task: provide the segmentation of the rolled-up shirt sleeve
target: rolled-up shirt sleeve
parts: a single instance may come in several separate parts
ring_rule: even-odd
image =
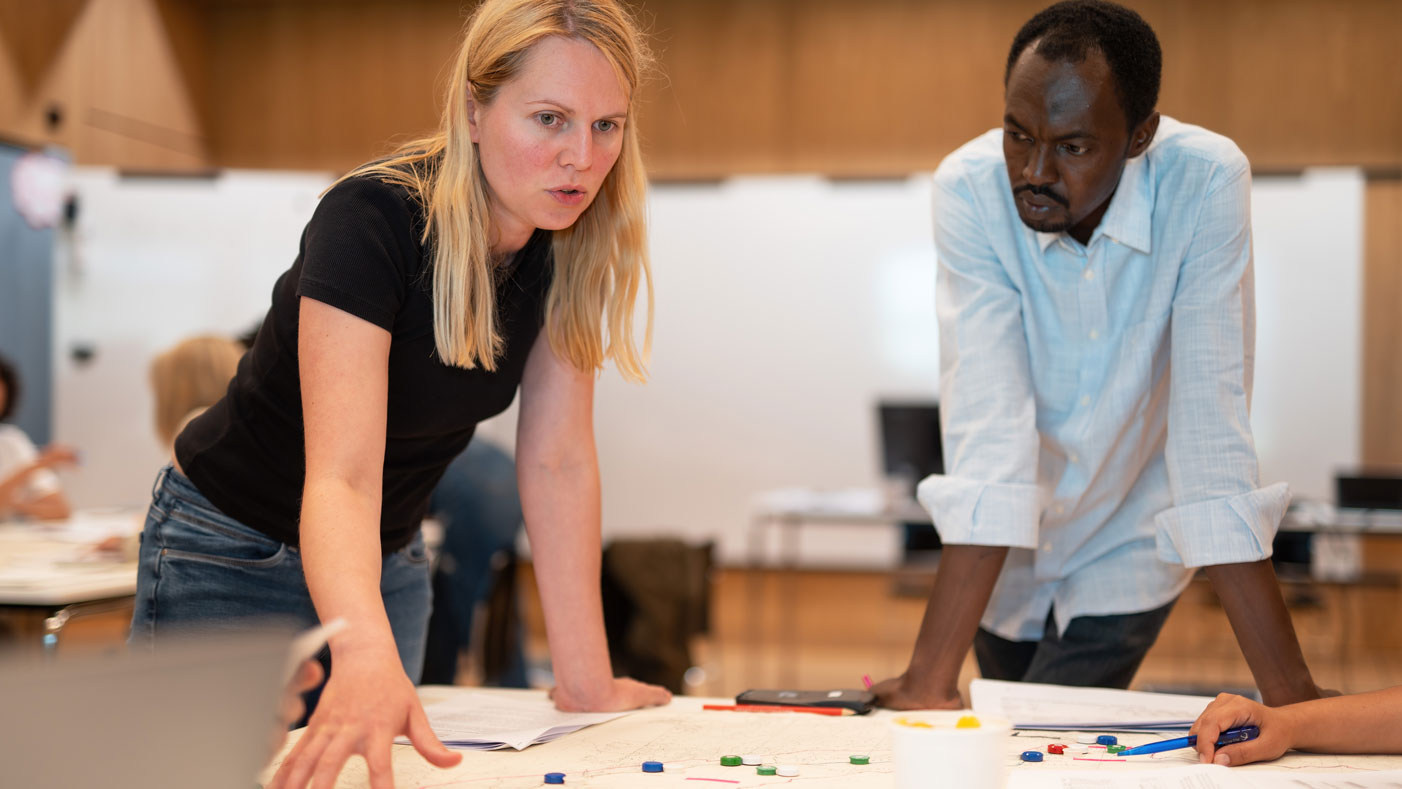
[[[945,543],[1005,546],[1029,548],[1036,546],[1043,499],[1037,486],[1038,436],[1020,294],[991,247],[971,189],[958,168],[945,165],[935,174],[933,207],[937,261],[936,305],[939,324],[941,364],[941,412],[946,474],[929,476],[919,484],[917,494]]]
[[[1215,173],[1204,200],[1191,247],[1181,267],[1170,320],[1171,370],[1166,461],[1174,506],[1156,515],[1156,548],[1162,560],[1191,567],[1263,560],[1271,555],[1272,540],[1291,497],[1285,482],[1260,489],[1257,456],[1248,418],[1254,360],[1254,299],[1250,215],[1250,173],[1244,157]]]

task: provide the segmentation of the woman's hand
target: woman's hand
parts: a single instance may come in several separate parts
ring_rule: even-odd
[[[317,789],[333,786],[345,762],[355,753],[365,757],[372,789],[389,789],[394,786],[390,747],[395,737],[404,734],[425,759],[439,768],[457,765],[463,756],[444,747],[433,734],[415,690],[393,649],[364,653],[332,653],[337,661],[306,731],[282,763],[267,789],[301,789],[309,784]]]
[[[1202,762],[1233,766],[1276,759],[1292,747],[1296,739],[1290,715],[1281,709],[1271,708],[1237,695],[1223,693],[1207,706],[1192,726],[1189,733],[1197,737],[1196,749]],[[1215,744],[1221,732],[1231,728],[1250,725],[1258,726],[1260,734],[1256,739],[1217,748]]]
[[[628,678],[613,678],[609,684],[596,693],[571,692],[562,687],[552,688],[549,696],[560,710],[570,712],[610,712],[636,709],[641,707],[665,705],[671,701],[672,695],[667,689]]]

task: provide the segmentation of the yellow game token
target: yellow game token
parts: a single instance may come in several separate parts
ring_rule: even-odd
[[[921,728],[930,729],[935,727],[931,724],[924,721],[914,720],[903,717],[897,719],[895,722],[899,725],[914,728]]]
[[[973,716],[963,716],[956,722],[955,729],[961,729],[980,728],[981,724],[977,717]]]

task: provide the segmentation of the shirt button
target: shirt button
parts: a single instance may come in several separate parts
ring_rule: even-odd
[[[1082,406],[1088,406],[1091,402],[1091,397],[1088,395],[1084,395],[1080,401]]]
[[[1055,514],[1059,515],[1063,515],[1065,510],[1064,505],[1057,504],[1054,508]]]
[[[1049,542],[1042,544],[1041,548],[1043,552],[1051,552],[1053,545]]]
[[[1084,272],[1083,276],[1085,280],[1089,281],[1094,279],[1094,273],[1092,269],[1087,268]]]
[[[1077,453],[1071,452],[1068,457],[1069,461],[1074,464],[1079,462],[1079,457]]]
[[[1100,336],[1098,330],[1091,330],[1088,335],[1090,340],[1098,340],[1099,336]]]

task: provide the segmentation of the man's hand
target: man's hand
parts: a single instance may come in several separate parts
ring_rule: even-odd
[[[871,691],[876,695],[877,705],[895,710],[944,709],[964,709],[963,701],[956,690],[948,690],[942,693],[920,693],[911,688],[906,673],[898,677],[886,679],[873,685]]]

